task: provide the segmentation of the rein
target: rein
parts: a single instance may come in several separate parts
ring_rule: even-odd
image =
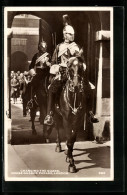
[[[73,83],[74,85],[74,83],[72,79],[71,79],[68,71],[66,72],[67,76],[68,80],[67,80],[66,84],[65,88],[66,86],[66,94],[67,102],[69,106],[72,111],[72,114],[76,115],[79,110],[82,109],[82,97],[79,103],[79,105],[76,109],[77,91],[76,93],[75,91]],[[84,92],[83,85],[83,81],[81,77],[79,75],[75,74],[74,73],[73,77],[81,78],[81,80],[78,86],[77,86],[79,91],[77,92],[79,93],[82,95],[83,95],[83,90]],[[69,91],[74,94],[74,102],[73,107],[70,103],[69,98]]]
[[[69,82],[67,82],[66,85],[66,94],[67,102],[72,111],[72,114],[76,115],[79,110],[82,109],[82,103],[80,102],[78,107],[76,109],[76,103],[77,93],[75,92],[71,92],[74,93],[74,106],[72,107],[69,101],[69,96],[68,98],[69,93],[68,95],[69,90],[68,85]],[[80,93],[81,93],[81,92],[80,91]]]

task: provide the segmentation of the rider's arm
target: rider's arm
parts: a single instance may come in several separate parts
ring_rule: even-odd
[[[58,64],[58,55],[59,45],[57,45],[55,50],[54,51],[51,61],[52,66],[54,64]]]
[[[56,64],[57,52],[55,48],[52,58],[51,62],[52,66],[54,64]]]
[[[50,64],[51,60],[51,56],[49,54],[46,59],[46,65],[50,67],[51,67],[51,62]]]

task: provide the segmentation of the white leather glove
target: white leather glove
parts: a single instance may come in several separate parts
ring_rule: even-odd
[[[36,74],[36,73],[34,69],[30,69],[29,72],[30,76],[35,76]]]

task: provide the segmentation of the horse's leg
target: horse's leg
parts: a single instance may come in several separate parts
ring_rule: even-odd
[[[49,137],[52,131],[53,127],[54,126],[51,126],[43,125],[43,135],[46,143],[50,143],[50,141]]]
[[[76,131],[72,130],[72,132],[70,138],[72,145],[72,153],[73,151],[74,144],[76,140],[76,134],[77,136]],[[66,158],[66,162],[69,163],[69,159],[68,150],[67,142],[66,140],[65,152],[64,152],[66,156],[67,154]]]
[[[66,162],[70,163],[69,162],[68,153],[68,149],[67,142],[66,140],[65,151],[64,150],[65,155],[67,155],[66,160]],[[71,137],[72,141],[72,147],[74,147],[74,144],[75,140],[74,142],[72,138],[73,138],[74,137],[74,133],[72,129],[72,137]],[[76,136],[75,135],[75,137],[76,137]],[[72,151],[73,153],[73,150]]]
[[[36,109],[34,107],[30,109],[30,113],[32,124],[32,134],[35,135],[37,134],[35,127],[34,120],[35,122],[36,113]]]
[[[68,152],[67,157],[69,160],[68,172],[75,173],[77,171],[76,168],[74,161],[73,154],[73,146],[74,144],[71,139],[68,139],[67,142]]]
[[[47,130],[50,129],[45,125],[44,124],[44,119],[46,115],[46,105],[47,105],[44,96],[43,98],[43,102],[39,101],[37,102],[39,102],[40,112],[40,124],[43,124],[43,133],[44,139],[46,143],[50,143],[49,136],[49,132],[51,132]]]
[[[56,127],[57,134],[56,145],[57,143],[55,151],[57,152],[61,152],[62,150],[60,137],[59,130],[60,130],[59,125],[57,122]]]
[[[73,133],[71,127],[66,119],[63,119],[64,128],[66,131],[67,145],[68,150],[67,153],[66,162],[69,160],[68,172],[75,173],[76,171],[76,167],[74,163],[73,154],[73,150],[74,140],[72,134]]]
[[[44,122],[44,111],[45,113],[44,109],[45,109],[43,105],[43,103],[39,103],[40,111],[40,120],[39,118],[40,124],[43,124]]]

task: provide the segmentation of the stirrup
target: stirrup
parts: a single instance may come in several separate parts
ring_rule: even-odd
[[[99,122],[98,118],[95,117],[92,111],[89,111],[90,118],[90,122],[94,123],[98,123]]]

